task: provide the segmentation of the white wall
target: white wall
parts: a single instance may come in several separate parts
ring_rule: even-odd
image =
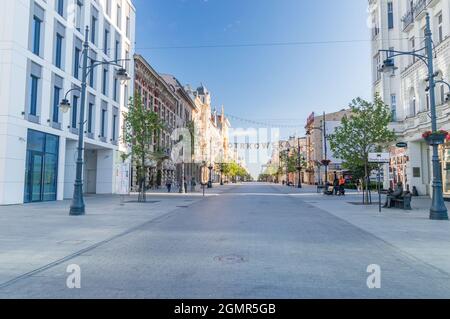
[[[61,130],[53,128],[48,121],[51,114],[53,93],[52,74],[57,74],[65,80],[62,94],[71,89],[73,84],[80,86],[80,82],[73,77],[73,43],[75,35],[83,40],[83,35],[73,28],[68,20],[60,17],[55,10],[55,0],[1,0],[2,10],[0,10],[0,184],[0,204],[17,204],[23,202],[27,130],[32,129],[60,136],[60,149],[58,171],[58,191],[57,196],[59,200],[72,197],[75,174],[76,145],[77,135],[72,134],[68,128],[70,121],[70,114],[62,115]],[[92,145],[111,153],[120,147],[111,143],[112,106],[119,108],[118,134],[121,134],[122,112],[126,110],[124,98],[124,85],[120,87],[121,99],[118,103],[113,100],[113,70],[111,66],[109,74],[109,91],[107,96],[101,95],[101,68],[96,69],[96,90],[88,88],[89,93],[96,95],[96,107],[94,139],[87,139]],[[122,0],[122,23],[120,31],[115,25],[116,9],[116,0],[112,0],[112,9],[111,18],[103,16],[105,1],[85,0],[84,22],[90,22],[90,8],[93,4],[100,12],[100,19],[98,27],[98,47],[91,47],[96,51],[98,60],[111,60],[111,57],[104,55],[102,50],[104,21],[108,21],[110,25],[110,46],[114,45],[115,32],[121,33],[121,54],[124,59],[127,46],[132,59],[134,53],[135,29],[135,10],[130,0]],[[42,66],[42,83],[39,97],[40,103],[40,123],[30,123],[22,113],[26,110],[28,73],[27,66],[30,60]],[[31,19],[31,6],[36,2],[46,11],[43,29],[43,57],[36,57],[29,49],[29,23]],[[63,61],[64,70],[59,69],[53,64],[55,20],[66,27]],[[104,193],[113,193],[111,177],[114,169],[112,161],[104,161],[101,165],[101,177],[106,179],[98,182],[102,185],[99,189]],[[108,103],[108,129],[105,143],[99,140],[101,99]],[[130,15],[130,39],[125,37],[125,23],[127,15]],[[133,81],[128,82],[128,97],[133,91]],[[129,71],[133,72],[133,63],[131,59]],[[127,150],[122,145],[121,150]]]

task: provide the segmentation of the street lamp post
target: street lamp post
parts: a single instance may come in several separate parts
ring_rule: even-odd
[[[434,81],[437,75],[434,71],[434,66],[433,45],[429,14],[427,13],[426,18],[425,41],[425,47],[418,50],[408,52],[392,50],[380,50],[380,52],[386,52],[387,57],[380,71],[384,72],[395,71],[396,69],[393,58],[397,56],[405,55],[414,56],[427,65],[428,71],[429,93],[430,98],[431,126],[432,132],[436,132],[437,130],[436,104],[435,89],[436,83],[443,83],[450,87],[448,83],[442,80],[438,81]],[[435,220],[448,220],[448,215],[443,196],[442,173],[438,150],[439,144],[444,143],[444,140],[432,143],[432,148],[433,152],[432,159],[433,178],[432,185],[432,202],[430,210],[430,219]],[[425,55],[418,52],[425,51]]]
[[[302,182],[301,177],[302,165],[301,160],[302,162],[301,154],[300,141],[298,138],[298,151],[297,155],[298,167],[297,165],[298,173],[298,188],[302,188]]]
[[[289,186],[289,161],[290,151],[289,147],[286,151],[286,185]]]
[[[213,187],[212,178],[212,171],[214,167],[212,165],[212,163],[211,163],[208,168],[209,170],[209,175],[208,188],[212,188]]]
[[[127,72],[118,62],[127,61],[127,59],[112,61],[108,62],[104,61],[94,61],[92,65],[88,67],[89,37],[89,27],[86,27],[85,32],[85,40],[83,44],[83,61],[82,70],[81,89],[80,114],[77,152],[78,152],[76,164],[76,176],[74,184],[74,192],[70,210],[70,215],[75,216],[85,215],[85,204],[83,194],[83,180],[82,176],[83,172],[84,154],[84,135],[85,113],[86,90],[87,86],[87,77],[94,68],[100,65],[113,65],[119,67],[116,75],[119,80],[129,80]],[[65,98],[61,101],[60,106],[62,112],[67,113],[71,107],[67,97],[68,93],[75,90],[74,89],[67,91]]]
[[[221,172],[220,179],[220,185],[223,186],[224,184],[223,176],[224,172],[224,165],[225,165],[224,163],[220,163],[220,174]]]

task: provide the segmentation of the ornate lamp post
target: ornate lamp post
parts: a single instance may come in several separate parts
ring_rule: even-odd
[[[116,76],[119,81],[126,81],[130,79],[125,68],[118,63],[121,62],[128,61],[128,59],[123,59],[112,61],[95,61],[88,67],[89,39],[89,27],[86,27],[85,32],[85,38],[82,55],[83,59],[81,86],[80,117],[79,122],[78,145],[77,149],[78,153],[76,164],[76,176],[74,186],[74,194],[70,209],[70,215],[76,216],[85,215],[85,205],[83,195],[83,178],[82,178],[84,158],[84,135],[85,113],[86,90],[87,86],[87,77],[97,66],[104,65],[112,65],[119,68],[116,72]],[[70,103],[67,98],[68,93],[74,90],[71,90],[66,93],[65,97],[60,104],[60,108],[63,113],[67,113],[71,107]]]
[[[437,133],[436,101],[435,92],[436,83],[443,83],[450,87],[448,83],[442,80],[435,81],[435,77],[439,76],[434,71],[434,58],[432,34],[431,30],[429,13],[427,13],[426,18],[425,41],[425,47],[410,52],[391,50],[380,50],[380,52],[384,52],[388,55],[380,71],[383,72],[394,72],[396,69],[393,57],[405,55],[413,56],[421,60],[428,67],[428,76],[427,81],[430,83],[428,87],[430,99],[431,127],[431,134]],[[432,187],[432,202],[430,210],[430,219],[435,220],[448,220],[448,215],[443,196],[442,173],[438,150],[439,145],[444,144],[444,138],[440,139],[432,139],[432,142],[427,143],[432,147],[433,152],[432,161],[433,176]]]
[[[214,167],[213,166],[211,162],[208,168],[209,172],[209,176],[208,187],[209,189],[213,187],[212,178],[212,171]]]
[[[286,151],[286,186],[289,186],[289,161],[290,151],[289,147]]]
[[[298,179],[298,183],[297,188],[302,188],[302,181],[301,177],[302,167],[302,161],[301,152],[300,141],[298,138],[298,144],[297,157],[297,161]]]

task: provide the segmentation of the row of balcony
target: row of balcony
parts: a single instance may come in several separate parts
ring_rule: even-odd
[[[403,31],[405,31],[409,30],[410,26],[412,26],[415,20],[415,19],[419,19],[425,15],[427,7],[435,5],[439,0],[416,0],[413,4],[412,6],[403,17],[401,20],[403,24]]]

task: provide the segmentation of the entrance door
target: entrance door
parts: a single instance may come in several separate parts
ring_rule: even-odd
[[[58,156],[59,138],[56,136],[33,130],[29,130],[28,134],[25,178],[24,203],[46,201],[52,201],[56,200],[57,184]]]
[[[43,154],[38,152],[28,151],[28,156],[26,172],[25,202],[37,202],[42,201],[42,188],[43,166]]]
[[[89,169],[87,170],[86,187],[86,193],[89,194],[95,194],[96,192],[96,177],[97,173],[96,169]]]

